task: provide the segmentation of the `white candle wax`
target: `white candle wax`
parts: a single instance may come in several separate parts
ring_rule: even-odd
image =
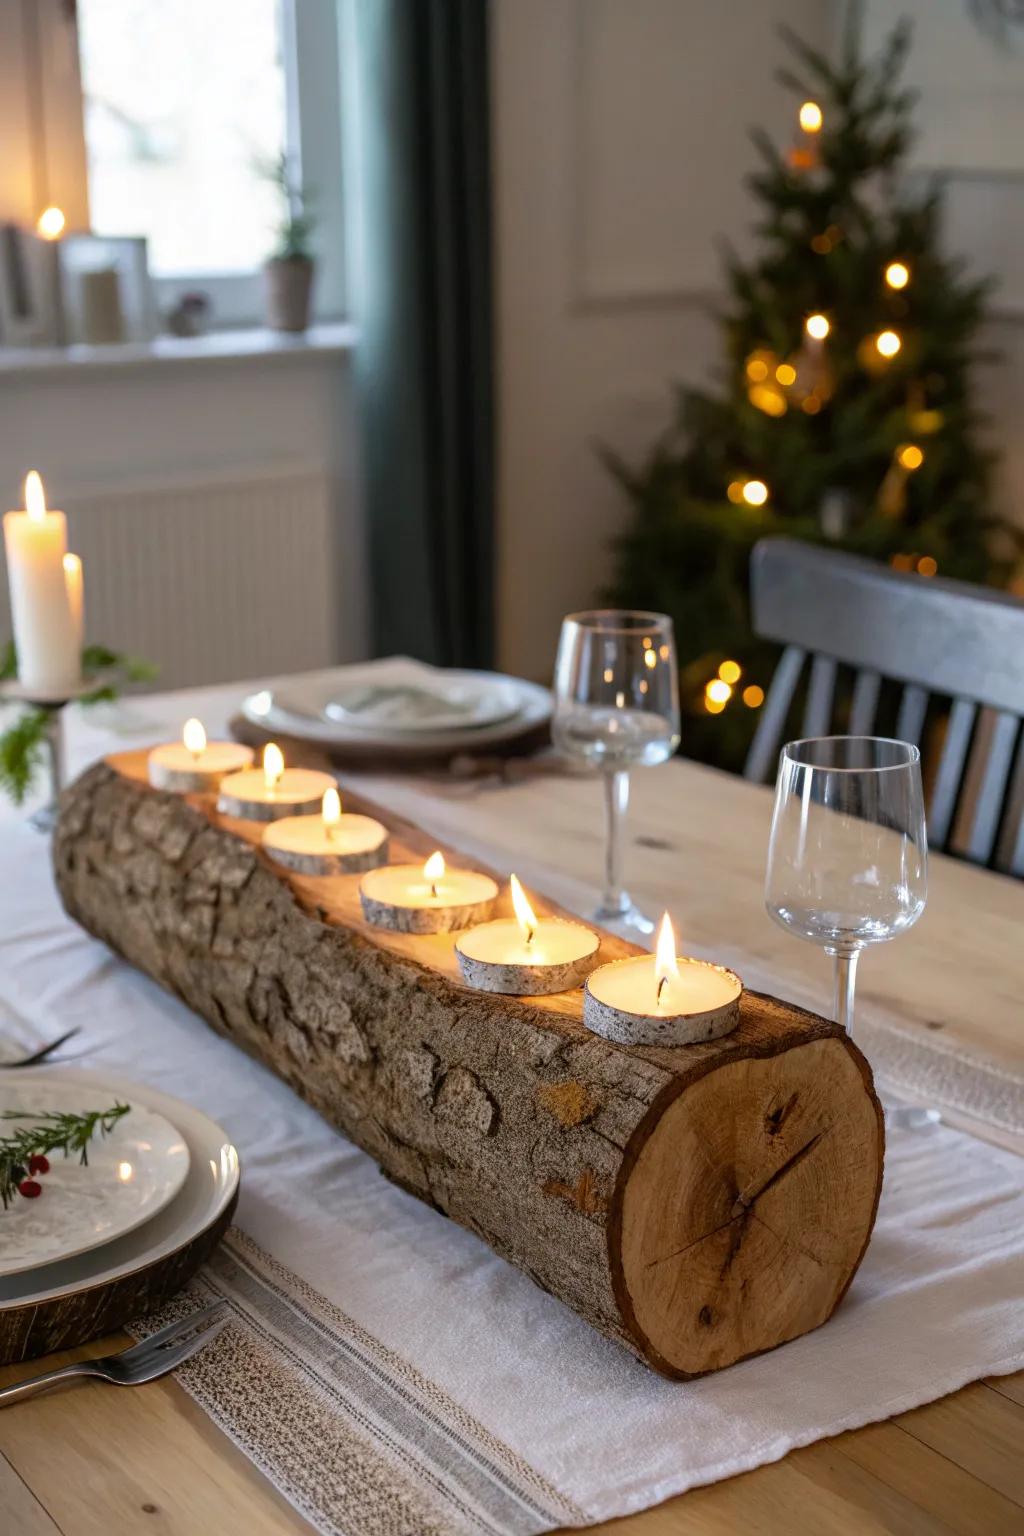
[[[248,768],[253,758],[252,749],[239,743],[224,741],[206,742],[200,751],[192,751],[182,742],[166,743],[153,748],[148,757],[148,772],[150,783],[155,787],[179,793],[209,792],[217,789],[224,777]]]
[[[289,816],[313,814],[320,811],[324,792],[335,785],[330,775],[314,770],[286,768],[272,785],[268,785],[263,768],[253,768],[229,774],[220,780],[218,810],[227,815],[243,819],[269,821]]]
[[[493,879],[475,871],[446,867],[432,880],[425,872],[425,866],[417,864],[397,864],[375,869],[366,874],[360,884],[360,895],[365,918],[376,926],[414,933],[435,933],[452,931],[487,916],[499,889]]]
[[[582,982],[599,947],[600,936],[580,924],[556,918],[537,918],[529,939],[518,919],[506,918],[482,924],[461,935],[456,942],[456,949],[465,980],[478,989],[513,995],[541,995],[572,989]]]
[[[332,823],[327,823],[322,817],[308,816],[290,817],[270,823],[262,834],[262,842],[270,857],[286,867],[311,875],[353,874],[376,868],[386,856],[388,836],[386,828],[375,819],[354,813],[345,813]]]
[[[79,658],[84,642],[84,601],[82,561],[78,555],[73,553],[66,553],[63,558],[63,563],[66,591],[74,629],[76,648]]]
[[[590,975],[588,989],[594,997],[621,1012],[647,1017],[669,1018],[710,1012],[728,1004],[739,996],[742,986],[736,974],[708,962],[678,957],[678,977],[669,977],[659,991],[654,955],[643,955],[602,966]]]
[[[27,689],[37,690],[40,696],[57,698],[72,693],[80,681],[80,648],[64,567],[66,548],[66,520],[62,511],[46,511],[41,485],[30,476],[25,488],[30,510],[6,512],[3,521],[14,640],[17,652],[19,682]]]

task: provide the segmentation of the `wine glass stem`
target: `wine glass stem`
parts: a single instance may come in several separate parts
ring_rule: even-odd
[[[629,797],[629,773],[625,770],[604,773],[605,804],[606,808],[606,851],[603,905],[606,910],[615,911],[625,908],[628,904],[622,878],[622,852],[623,830]]]
[[[856,970],[859,951],[836,952],[834,956],[835,996],[835,1014],[836,1020],[847,1034],[853,1035]]]

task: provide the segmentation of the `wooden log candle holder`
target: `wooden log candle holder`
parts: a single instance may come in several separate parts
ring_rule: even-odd
[[[68,913],[200,1013],[216,1030],[265,1062],[329,1120],[369,1152],[391,1179],[472,1231],[592,1324],[667,1377],[694,1377],[780,1345],[826,1322],[843,1296],[867,1247],[881,1193],[883,1120],[866,1061],[837,1025],[770,997],[744,992],[739,1026],[723,1039],[674,1048],[619,1045],[583,1030],[581,991],[526,999],[472,990],[460,977],[452,934],[417,935],[371,927],[361,915],[357,876],[309,878],[274,867],[258,848],[259,828],[225,819],[207,802],[168,795],[147,785],[144,754],[125,754],[96,765],[65,792],[53,845],[57,882]],[[420,863],[436,844],[414,827],[348,797],[389,827],[393,858]],[[599,962],[637,953],[634,947],[604,932]],[[454,865],[468,860],[445,848]]]

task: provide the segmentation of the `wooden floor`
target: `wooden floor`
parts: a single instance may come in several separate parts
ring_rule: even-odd
[[[1024,1372],[971,1384],[947,1399],[792,1453],[782,1461],[680,1497],[655,1509],[596,1529],[622,1536],[812,1536],[1024,1536]],[[308,1536],[309,1528],[171,1379],[128,1391],[90,1382],[0,1413],[0,1536],[225,1536]],[[727,931],[762,960],[828,976],[823,958],[772,927],[762,915],[763,866],[770,797],[746,784],[676,763],[647,773],[631,819],[631,862],[644,899],[654,910],[669,903],[693,943],[708,944]],[[1018,1072],[1021,1057],[1020,946],[1024,923],[1024,884],[938,860],[926,919],[910,935],[871,954],[862,978],[862,998],[997,1064]],[[598,786],[552,781],[440,806],[433,830],[479,838],[497,851],[510,841],[542,862],[557,861],[566,873],[591,878],[601,856]],[[0,1385],[40,1369],[31,1364],[0,1371]],[[711,883],[686,879],[692,869],[716,869]],[[100,1353],[118,1341],[107,1340],[63,1358]],[[364,789],[385,799],[387,785],[364,782]]]

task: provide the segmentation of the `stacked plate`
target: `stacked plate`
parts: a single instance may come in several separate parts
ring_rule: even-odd
[[[281,688],[254,693],[243,701],[242,711],[247,721],[268,731],[316,743],[349,758],[391,756],[397,759],[497,751],[545,727],[551,716],[550,692],[544,687],[498,673],[436,669],[412,662],[388,661],[341,669],[326,677],[294,680]]]
[[[42,1193],[32,1199],[16,1193],[0,1214],[0,1342],[13,1312],[64,1303],[81,1292],[114,1286],[124,1277],[154,1268],[198,1239],[218,1222],[236,1196],[239,1178],[238,1155],[221,1129],[193,1107],[152,1089],[96,1075],[51,1068],[0,1072],[0,1135],[37,1123],[42,1112],[82,1114],[128,1103],[130,1110],[102,1137],[98,1134],[88,1143],[88,1164],[56,1152],[49,1157],[50,1170],[36,1178]]]

